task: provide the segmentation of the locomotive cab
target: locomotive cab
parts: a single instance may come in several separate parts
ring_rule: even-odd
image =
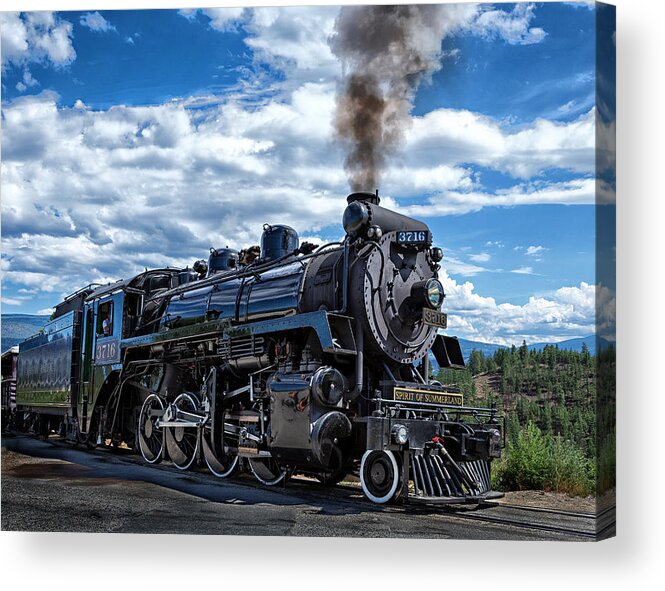
[[[89,440],[100,437],[99,429],[104,407],[118,402],[112,398],[120,393],[117,388],[122,367],[122,341],[145,328],[143,320],[159,307],[157,296],[182,281],[183,271],[168,268],[146,271],[128,280],[123,280],[100,287],[88,294],[82,303],[81,350],[73,352],[74,360],[80,354],[80,379],[77,396],[74,403],[77,431]],[[118,413],[117,431],[126,435],[124,439],[130,439],[131,417]]]
[[[94,412],[100,393],[117,375],[120,358],[120,342],[123,330],[123,321],[126,315],[123,282],[118,282],[98,289],[86,298],[83,308],[83,314],[81,364],[81,376],[77,406],[78,430],[82,433],[89,433],[94,429],[93,420]]]

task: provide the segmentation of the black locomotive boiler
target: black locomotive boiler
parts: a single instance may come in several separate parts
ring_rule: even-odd
[[[331,485],[357,471],[365,496],[378,504],[404,498],[446,502],[477,502],[495,495],[490,486],[490,461],[501,454],[501,427],[496,409],[464,408],[460,390],[431,381],[429,367],[430,350],[441,367],[464,367],[458,339],[440,334],[448,319],[441,310],[445,295],[437,275],[443,252],[434,246],[428,225],[380,206],[378,193],[351,193],[343,219],[345,237],[341,242],[318,246],[300,241],[292,227],[265,224],[261,244],[244,250],[212,249],[208,261],[199,261],[190,269],[150,269],[128,280],[102,286],[90,285],[62,301],[44,331],[20,344],[16,401],[18,413],[35,429],[44,433],[57,428],[70,439],[92,445],[106,441],[135,448],[149,464],[168,459],[181,470],[203,461],[214,475],[224,478],[246,468],[263,484],[276,485],[294,473],[305,473]]]

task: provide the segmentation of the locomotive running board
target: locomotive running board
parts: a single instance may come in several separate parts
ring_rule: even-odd
[[[240,336],[266,334],[307,328],[311,328],[316,332],[324,352],[345,355],[357,355],[356,345],[351,325],[352,318],[348,316],[330,313],[323,310],[235,325],[231,326],[229,319],[213,320],[195,325],[170,329],[162,332],[123,339],[121,343],[121,348],[150,346],[182,339],[200,338],[207,336],[220,336],[225,339]]]
[[[312,328],[316,332],[323,351],[329,353],[356,355],[356,344],[351,325],[352,317],[335,314],[324,311],[315,311],[300,314],[239,325],[228,328],[224,332],[223,339],[241,336],[264,334],[294,330],[304,328]]]

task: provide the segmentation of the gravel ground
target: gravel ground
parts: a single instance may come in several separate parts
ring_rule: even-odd
[[[568,539],[564,534],[530,530],[499,524],[471,522],[455,515],[454,511],[435,508],[378,507],[362,500],[361,495],[352,489],[331,493],[309,483],[292,483],[286,488],[262,488],[246,477],[235,481],[221,481],[207,474],[192,472],[183,473],[167,464],[154,467],[143,465],[136,456],[102,451],[88,452],[61,444],[19,436],[2,440],[1,523],[2,530],[45,531],[264,535],[487,539],[533,540],[540,539]]]
[[[508,504],[540,508],[544,508],[577,512],[586,512],[591,513],[595,511],[596,503],[595,497],[575,497],[562,493],[539,491],[516,491],[505,493],[505,497],[497,502],[501,504]]]

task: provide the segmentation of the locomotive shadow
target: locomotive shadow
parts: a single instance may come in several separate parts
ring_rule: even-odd
[[[466,513],[486,509],[487,505],[465,505],[461,506],[417,504],[376,505],[366,500],[359,488],[348,486],[326,487],[316,482],[296,477],[285,484],[270,488],[259,485],[251,476],[244,474],[231,479],[218,479],[202,469],[180,471],[167,462],[150,466],[144,464],[140,458],[129,450],[113,450],[105,448],[89,450],[72,446],[58,439],[42,440],[21,436],[8,437],[2,435],[2,447],[33,459],[50,460],[44,463],[26,462],[7,468],[2,462],[2,474],[18,478],[55,479],[69,480],[78,486],[102,487],[125,482],[132,482],[174,491],[214,503],[240,505],[273,505],[283,507],[302,507],[302,512],[310,515],[331,516],[387,513],[408,516],[419,516]]]
[[[310,514],[331,515],[346,515],[377,510],[372,505],[354,506],[356,499],[321,497],[322,485],[317,492],[315,484],[308,487],[298,482],[270,488],[259,486],[248,474],[229,480],[223,480],[198,470],[182,472],[167,463],[147,467],[134,453],[102,449],[88,450],[72,447],[60,441],[34,439],[20,436],[8,438],[2,436],[2,449],[13,451],[29,458],[49,460],[44,463],[25,462],[9,467],[2,463],[2,473],[16,478],[65,479],[79,486],[102,486],[126,482],[134,482],[179,492],[214,503],[241,505],[274,505],[284,507],[303,506]]]

